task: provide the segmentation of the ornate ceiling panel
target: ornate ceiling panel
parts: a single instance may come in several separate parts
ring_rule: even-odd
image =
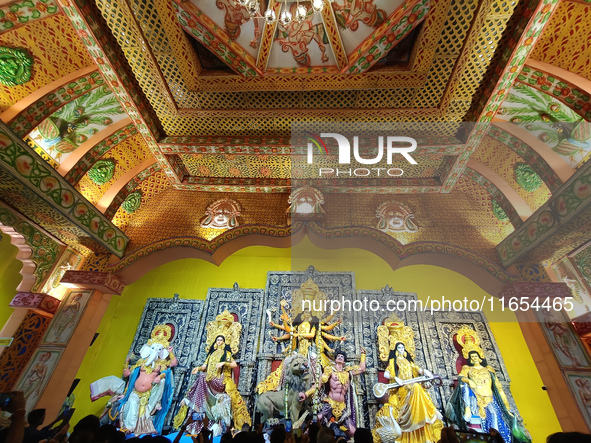
[[[460,120],[472,96],[464,94],[469,85],[476,87],[491,58],[476,55],[483,51],[477,34],[471,37],[469,48],[464,48],[471,24],[476,19],[487,22],[489,16],[496,16],[495,33],[486,34],[487,51],[493,50],[514,5],[506,2],[501,10],[491,3],[477,10],[478,2],[454,2],[434,1],[413,47],[405,71],[394,70],[389,67],[375,67],[363,76],[308,72],[297,75],[265,75],[261,80],[217,71],[207,76],[204,68],[190,72],[178,60],[177,53],[196,53],[186,38],[171,44],[169,35],[178,35],[179,21],[165,8],[151,0],[133,0],[127,5],[99,0],[98,4],[111,28],[125,31],[115,33],[142,87],[159,116],[168,135],[252,135],[287,134],[292,120],[330,121],[344,119],[377,121],[428,120]],[[214,2],[203,3],[214,17],[212,23],[219,21],[220,29],[226,36],[239,34],[236,40],[244,39],[243,56],[255,58],[250,47],[250,34],[254,35],[254,26],[251,20],[237,27],[229,23],[238,21],[238,12],[231,10],[225,0],[218,9]],[[465,85],[454,91],[453,104],[444,117],[437,108],[444,94],[456,60],[463,52],[474,52],[476,62],[462,67],[459,79]],[[360,43],[369,27],[361,21],[355,32],[346,25],[343,32],[358,33]],[[222,93],[229,83],[245,92]],[[220,82],[219,92],[211,92],[213,85],[205,86],[204,81]],[[277,89],[276,93],[254,94],[246,91],[268,90]],[[394,6],[383,6],[379,3],[374,11],[390,11]],[[186,1],[180,5],[190,9],[197,7]],[[152,51],[139,50],[144,41]],[[121,14],[125,22],[115,22],[113,18]],[[288,50],[281,57],[291,57]],[[421,108],[410,112],[407,107]],[[372,19],[380,20],[381,12]],[[319,45],[312,39],[311,47]],[[465,73],[476,70],[470,77]],[[195,91],[188,83],[198,87]]]
[[[128,117],[115,96],[106,85],[101,85],[86,92],[63,106],[39,123],[35,128],[25,139],[44,159],[56,169],[68,156],[91,137],[111,125]]]
[[[549,88],[540,90],[531,85],[517,81],[496,115],[498,119],[518,125],[545,143],[567,163],[572,169],[577,168],[588,158],[591,151],[591,124],[583,119],[576,111],[549,93]],[[543,86],[550,82],[542,78]]]
[[[542,180],[523,158],[518,155],[503,143],[493,138],[487,136],[483,140],[478,150],[471,158],[489,168],[498,175],[525,200],[533,212],[543,205],[552,194]]]
[[[542,34],[532,53],[532,58],[557,66],[591,80],[591,65],[589,61],[591,57],[591,5],[572,1],[562,1],[559,5]]]
[[[94,165],[77,185],[76,188],[90,201],[95,205],[108,189],[120,178],[128,171],[132,169],[150,157],[150,153],[141,135],[138,134],[123,141],[110,150],[102,157]]]
[[[10,87],[0,84],[0,113],[40,88],[49,84],[63,76],[92,65],[92,60],[85,46],[79,38],[68,19],[61,12],[45,13],[43,17],[35,18],[31,16],[37,7],[23,6],[19,11],[5,13],[0,29],[0,46],[12,48],[27,48],[34,61],[31,80],[21,85],[14,87]],[[53,7],[58,7],[50,0],[47,5]],[[40,8],[46,5],[35,1]],[[7,27],[8,22],[13,26]]]

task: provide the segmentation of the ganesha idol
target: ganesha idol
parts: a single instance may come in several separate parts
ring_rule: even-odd
[[[130,368],[127,360],[123,373],[123,377],[129,377],[127,388],[121,401],[120,416],[120,422],[121,430],[127,433],[136,435],[161,433],[166,415],[171,406],[173,389],[173,378],[171,368],[178,364],[177,358],[173,354],[173,350],[170,343],[172,333],[170,325],[158,325],[153,330],[147,344],[143,345],[140,351],[141,358]]]

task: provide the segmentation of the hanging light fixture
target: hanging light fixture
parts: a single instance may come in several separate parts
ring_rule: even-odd
[[[292,16],[291,12],[286,9],[280,14],[280,17],[279,22],[284,25],[288,25],[292,20]]]
[[[235,5],[240,7],[244,7],[252,18],[264,19],[267,24],[271,25],[275,23],[279,23],[286,26],[293,21],[298,22],[304,21],[308,16],[310,11],[307,7],[300,3],[300,0],[293,0],[278,1],[279,7],[277,13],[274,9],[269,8],[261,15],[259,0],[233,0]],[[335,0],[311,0],[311,11],[314,13],[321,13],[328,2],[331,2]],[[291,11],[291,5],[296,4],[294,15]]]

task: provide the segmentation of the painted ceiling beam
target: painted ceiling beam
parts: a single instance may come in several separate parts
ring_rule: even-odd
[[[138,173],[133,177],[123,186],[112,200],[108,207],[104,212],[105,216],[109,219],[112,220],[122,204],[130,194],[140,187],[143,182],[153,176],[161,170],[158,164],[152,164],[152,165]]]
[[[363,42],[356,48],[349,58],[349,63],[340,72],[350,74],[360,74],[365,72],[369,69],[426,18],[430,5],[430,0],[406,0],[398,9]]]
[[[464,172],[464,177],[468,178],[483,187],[490,195],[492,200],[496,202],[505,213],[513,226],[515,228],[519,227],[523,222],[513,205],[498,187],[489,179],[470,167],[467,167]]]
[[[70,102],[91,91],[105,84],[105,80],[99,73],[97,68],[93,65],[91,70],[86,69],[77,71],[77,77],[67,76],[59,79],[59,84],[52,83],[53,87],[49,90],[45,90],[43,95],[37,96],[36,94],[44,89],[44,87],[27,97],[28,98],[35,95],[36,100],[23,109],[16,115],[12,116],[8,123],[11,130],[22,138],[32,131],[47,118],[59,110]]]
[[[589,241],[589,226],[591,226],[591,162],[587,162],[541,207],[521,226],[503,240],[497,247],[502,263],[505,267],[518,263],[528,264],[532,263],[553,262]]]
[[[321,14],[325,29],[329,39],[329,42],[336,60],[338,69],[343,70],[348,64],[348,57],[341,38],[331,1],[324,7]]]
[[[80,193],[52,168],[30,147],[4,124],[0,122],[0,198],[13,207],[18,207],[20,212],[60,240],[76,249],[82,246],[98,253],[113,253],[119,257],[122,256],[129,241],[128,237],[109,220],[94,208]]]
[[[553,194],[564,183],[543,156],[542,156],[531,146],[519,138],[502,128],[508,125],[498,125],[494,123],[490,126],[486,135],[502,143],[522,158],[526,162],[527,162],[543,181]],[[566,179],[572,175],[571,172]],[[517,127],[510,124],[513,127]]]
[[[572,176],[574,172],[570,165],[546,144],[537,137],[518,125],[504,121],[494,121],[493,127],[501,128],[509,134],[526,144],[540,156],[550,167],[563,182],[567,181]]]
[[[68,181],[68,182],[74,186],[79,182],[93,165],[98,160],[109,151],[125,140],[137,134],[137,129],[133,123],[129,123],[128,125],[115,131],[107,137],[95,145],[80,158],[78,160],[74,166],[64,176]]]
[[[0,119],[6,123],[9,123],[16,118],[19,114],[24,113],[30,108],[34,108],[37,107],[36,103],[43,98],[47,99],[47,96],[51,94],[55,94],[63,87],[98,70],[94,64],[92,65],[66,75],[38,89],[25,97],[0,114]]]
[[[502,53],[496,60],[496,64],[489,67],[491,74],[483,79],[482,84],[487,86],[480,96],[480,100],[474,102],[466,117],[466,121],[478,122],[470,136],[466,151],[460,156],[451,170],[443,186],[443,192],[450,192],[453,187],[463,172],[471,155],[475,151],[487,130],[489,125],[500,106],[507,96],[523,67],[537,40],[540,36],[559,0],[529,0],[518,6],[511,19],[515,21],[513,28],[509,23],[510,36],[505,46],[496,49]]]
[[[228,36],[226,32],[217,25],[197,7],[190,2],[178,0],[173,0],[173,5],[177,10],[177,15],[182,27],[195,38],[207,47],[234,71],[246,77],[255,77],[263,75],[263,72],[258,68],[256,60]],[[234,60],[230,63],[229,64],[229,60]]]
[[[467,166],[480,174],[492,183],[505,197],[517,213],[521,221],[525,220],[533,214],[532,210],[524,199],[498,174],[488,167],[472,159],[470,159]]]
[[[555,100],[559,101],[567,106],[587,121],[591,121],[591,81],[583,77],[547,63],[535,60],[530,58],[525,66],[530,68],[530,72],[521,72],[518,81],[533,87],[552,96]]]
[[[120,190],[132,179],[139,173],[147,168],[152,166],[157,163],[154,158],[150,157],[128,171],[112,184],[96,204],[96,208],[100,211],[104,213]]]
[[[259,50],[256,63],[257,68],[262,72],[266,71],[269,59],[273,44],[274,38],[277,28],[278,22],[274,22],[270,24],[264,21],[264,27],[260,41]],[[272,9],[275,13],[276,17],[279,17],[281,6],[282,5],[274,0],[269,0],[268,9]]]
[[[83,157],[98,144],[124,128],[131,124],[131,119],[127,117],[106,127],[106,128],[97,133],[84,142],[77,148],[61,163],[57,169],[61,175],[66,176],[67,174],[79,161]]]
[[[103,20],[93,3],[82,0],[60,0],[60,5],[79,35],[109,86],[127,113],[146,142],[152,154],[172,182],[180,181],[159,149],[156,141],[162,137],[162,129],[153,109],[148,104],[144,95],[137,85],[136,80],[128,69],[126,60],[122,59],[115,40],[113,40],[111,30],[105,25]]]

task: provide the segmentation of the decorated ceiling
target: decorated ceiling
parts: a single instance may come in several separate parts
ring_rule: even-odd
[[[323,205],[308,202],[309,214],[322,214],[322,235],[349,226],[362,226],[394,240],[402,255],[429,241],[474,251],[487,266],[507,265],[523,252],[507,250],[507,245],[527,244],[525,236],[549,235],[539,229],[532,235],[528,223],[561,195],[564,184],[577,178],[585,187],[585,165],[591,153],[590,4],[563,0],[402,0],[326,0],[318,13],[311,3],[283,1],[260,1],[254,9],[235,0],[95,0],[19,0],[0,6],[0,57],[1,61],[0,118],[49,166],[130,239],[125,258],[174,242],[170,238],[191,238],[190,243],[213,254],[215,242],[240,236],[264,226],[264,236],[288,236],[297,230],[290,217],[294,210],[290,197],[297,188],[309,187],[322,196]],[[338,121],[353,132],[367,124],[420,123],[419,144],[413,155],[419,165],[410,168],[402,157],[374,166],[405,169],[400,177],[318,177],[314,171],[300,167],[307,145],[291,138],[293,124],[329,128]],[[405,230],[381,221],[391,201],[404,204]],[[338,157],[330,150],[316,159],[322,168],[338,169]],[[278,18],[287,10],[292,16],[290,23],[268,22],[263,17],[268,9]],[[533,251],[531,257],[539,262],[556,259],[548,251]],[[216,227],[215,213],[234,223]],[[408,229],[411,212],[417,229]]]

